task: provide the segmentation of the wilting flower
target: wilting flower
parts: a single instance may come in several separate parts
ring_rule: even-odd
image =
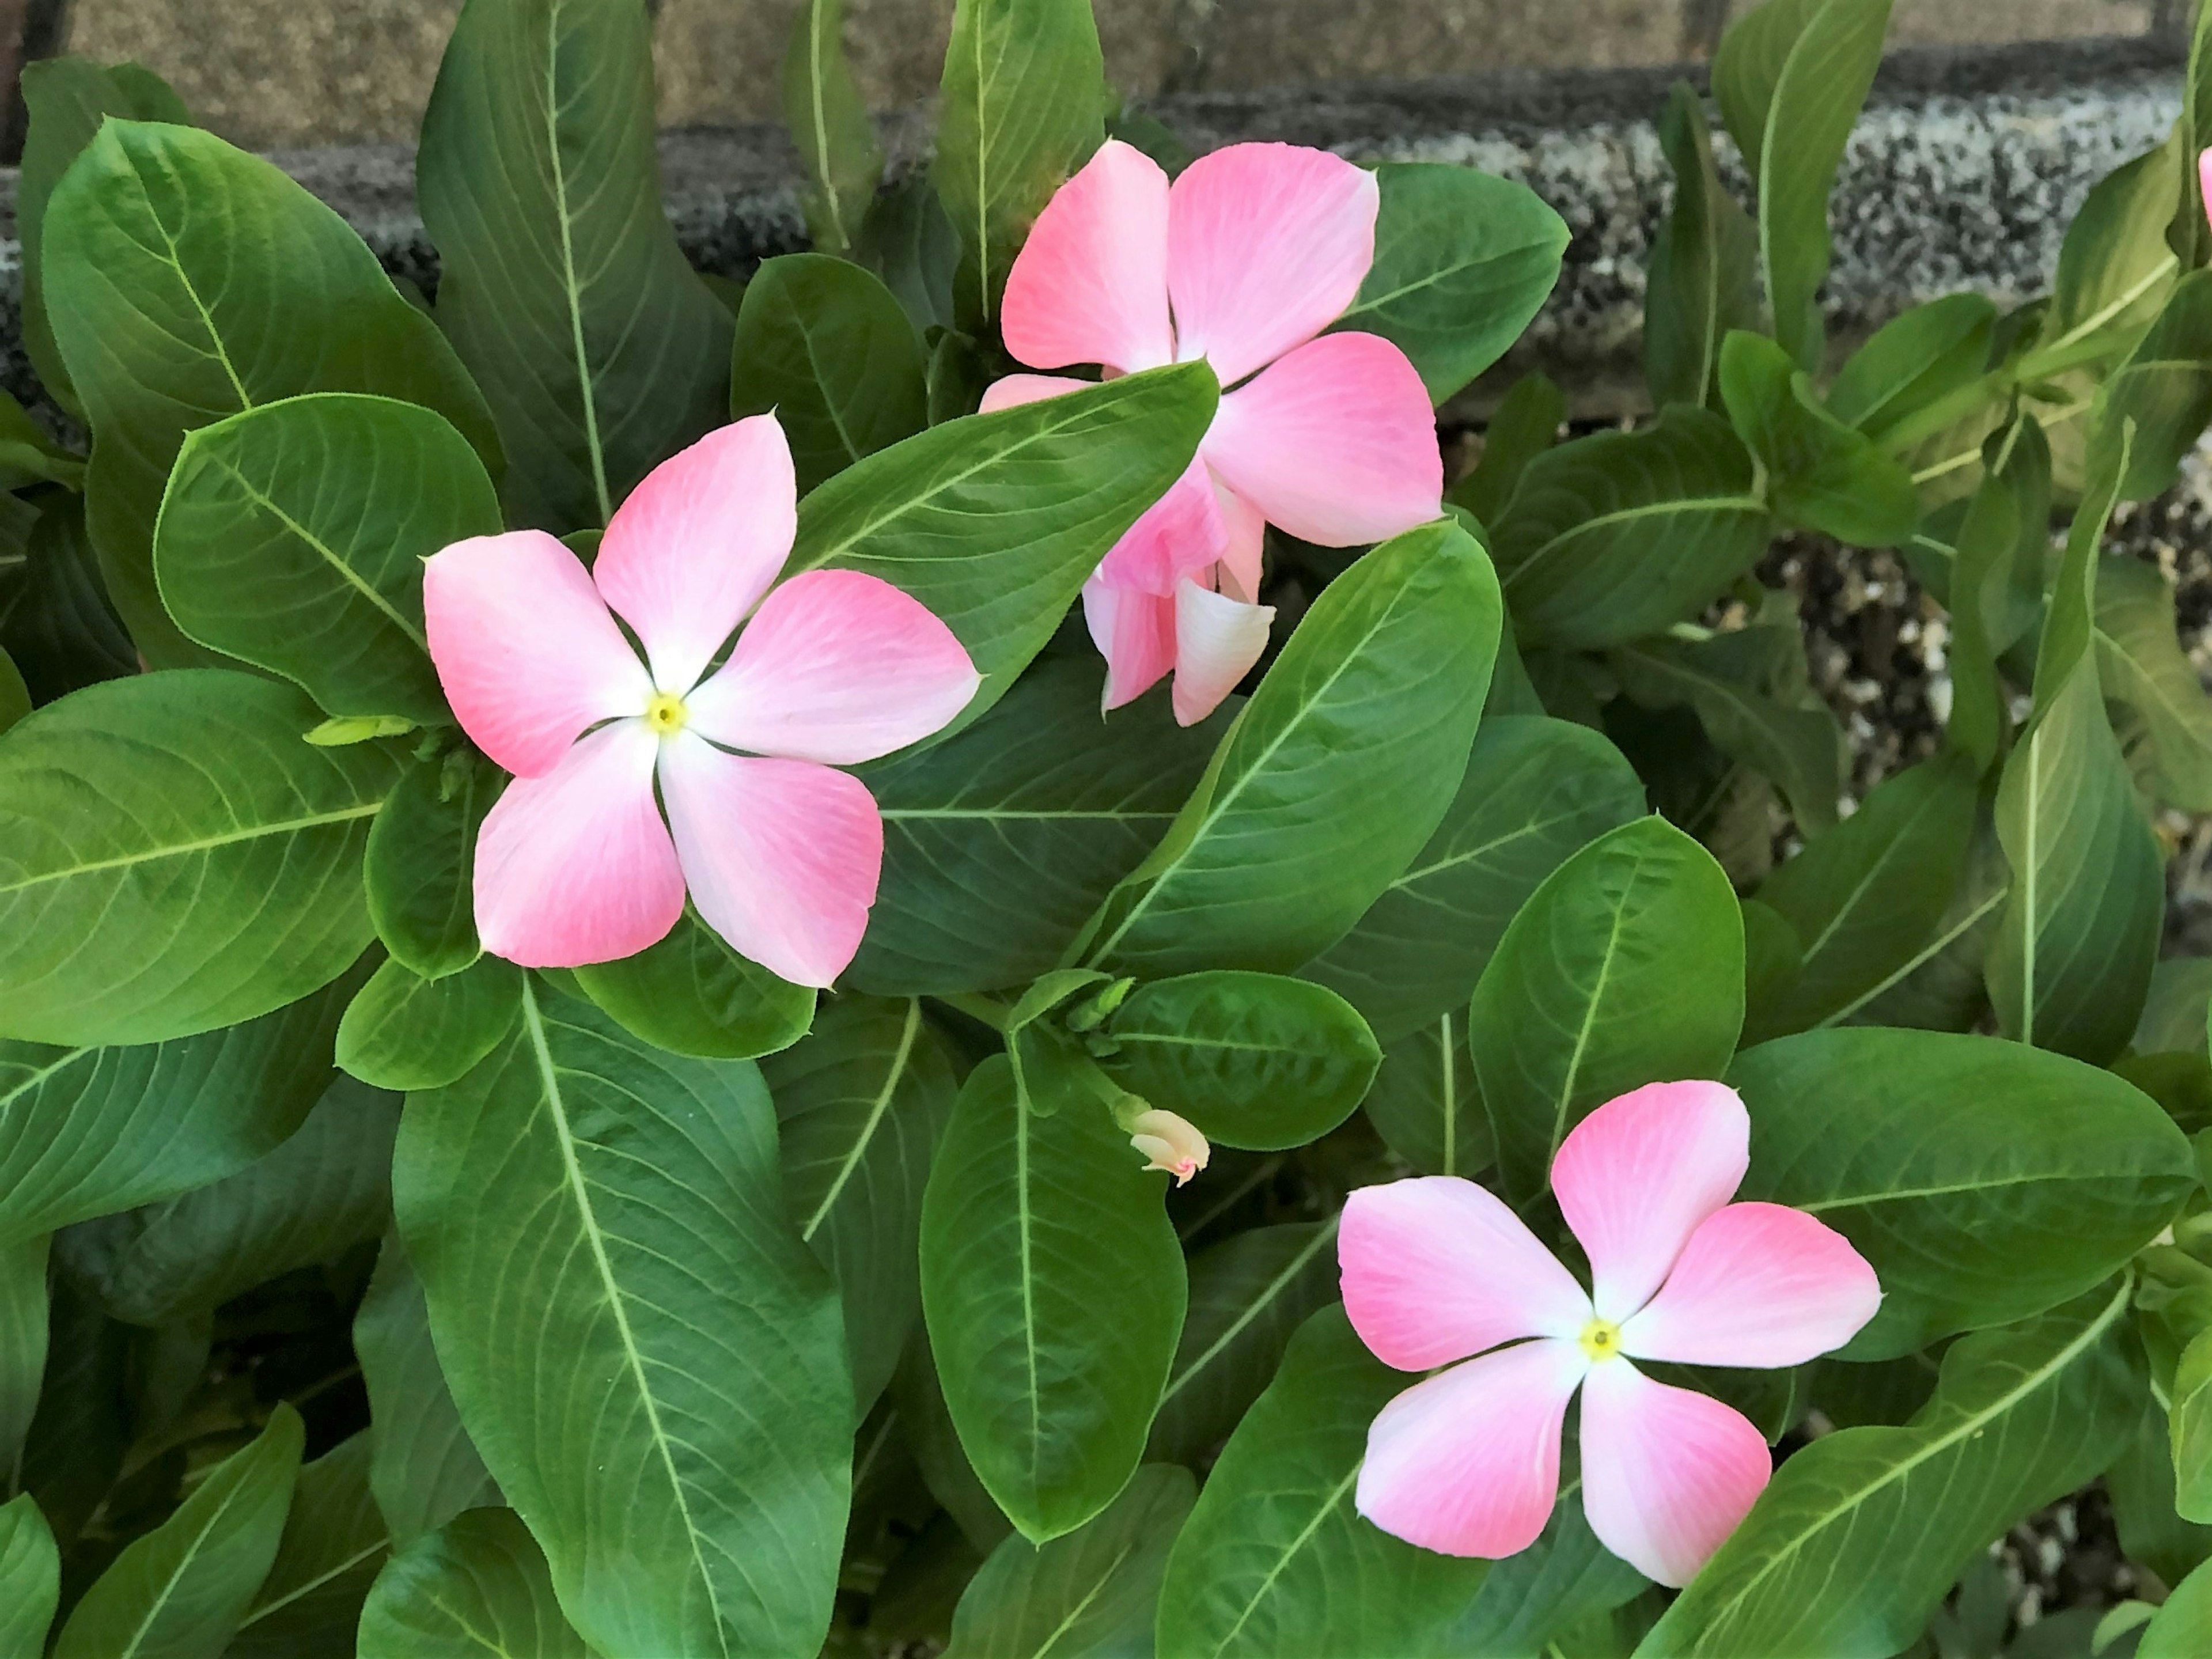
[[[1197,160],[1175,181],[1133,147],[1110,140],[1048,203],[1008,275],[1001,320],[1007,350],[1033,368],[1098,363],[1109,376],[1204,357],[1228,391],[1189,470],[1117,543],[1084,590],[1086,620],[1108,665],[1105,707],[1128,702],[1173,670],[1176,718],[1188,725],[1212,712],[1263,653],[1273,611],[1257,604],[1264,522],[1324,546],[1376,542],[1438,516],[1443,480],[1431,407],[1419,375],[1397,346],[1369,333],[1322,333],[1354,300],[1372,264],[1379,191],[1373,175],[1328,153],[1279,143],[1236,144]],[[1015,374],[991,386],[983,404],[990,410],[1069,391],[1083,381]]]
[[[1798,1364],[1844,1344],[1875,1315],[1881,1295],[1873,1270],[1844,1237],[1806,1213],[1772,1203],[1729,1203],[1747,1167],[1748,1115],[1735,1093],[1716,1082],[1656,1083],[1602,1105],[1568,1134],[1553,1165],[1553,1193],[1591,1263],[1595,1290],[1585,1291],[1504,1202],[1471,1181],[1418,1178],[1355,1191],[1344,1210],[1340,1249],[1346,1313],[1364,1341],[1383,1362],[1407,1371],[1452,1366],[1393,1399],[1372,1424],[1355,1498],[1358,1511],[1395,1536],[1445,1554],[1504,1558],[1534,1542],[1555,1505],[1565,1407],[1579,1386],[1583,1507],[1592,1530],[1607,1548],[1662,1584],[1685,1584],[1746,1515],[1771,1473],[1768,1446],[1752,1423],[1717,1399],[1648,1378],[1633,1359],[1763,1369]]]
[[[773,415],[725,426],[654,470],[612,515],[591,572],[552,536],[529,530],[459,542],[426,561],[424,600],[429,652],[462,729],[514,777],[482,826],[474,866],[475,918],[486,950],[526,966],[576,966],[630,956],[665,937],[682,915],[687,887],[702,918],[740,953],[797,984],[827,987],[856,952],[877,889],[884,842],[880,817],[866,787],[838,768],[890,753],[943,727],[966,706],[980,682],[970,659],[945,625],[915,599],[876,577],[851,571],[809,571],[769,591],[793,544],[796,495],[789,448]],[[642,661],[616,618],[643,644]]]
[[[1171,1173],[1178,1188],[1185,1184],[1206,1168],[1210,1158],[1210,1145],[1198,1128],[1175,1113],[1159,1109],[1148,1109],[1135,1115],[1127,1123],[1132,1146],[1147,1158],[1146,1170]]]

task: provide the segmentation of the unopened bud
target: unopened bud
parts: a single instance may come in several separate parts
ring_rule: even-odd
[[[1211,1148],[1200,1131],[1181,1116],[1164,1109],[1150,1109],[1136,1115],[1127,1124],[1133,1146],[1148,1158],[1146,1168],[1172,1174],[1178,1187],[1185,1184],[1208,1164]]]

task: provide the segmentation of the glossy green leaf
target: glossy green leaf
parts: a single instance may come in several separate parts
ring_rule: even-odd
[[[1570,1465],[1562,1468],[1559,1493],[1551,1517],[1534,1545],[1494,1566],[1441,1650],[1470,1659],[1548,1659],[1549,1654],[1584,1652],[1565,1632],[1625,1604],[1649,1585],[1643,1575],[1604,1548],[1589,1528],[1583,1499],[1579,1471]]]
[[[2194,167],[2172,139],[2108,174],[2092,188],[2065,234],[2043,321],[2032,348],[2016,366],[2021,379],[2045,377],[2129,350],[2162,309],[2180,268],[2166,235],[2174,204]]]
[[[690,270],[665,213],[656,142],[649,19],[632,0],[468,0],[454,26],[423,120],[416,174],[422,220],[441,258],[437,318],[484,391],[507,454],[502,492],[512,521],[560,532],[605,525],[616,506],[653,466],[724,419],[733,319]]]
[[[0,732],[4,732],[32,711],[33,703],[28,688],[13,660],[3,649],[0,649]]]
[[[918,332],[925,334],[933,327],[952,329],[957,323],[954,289],[961,254],[960,239],[927,173],[916,171],[883,189],[866,207],[853,257],[877,273],[899,300]]]
[[[592,1659],[592,1650],[563,1618],[543,1552],[519,1517],[510,1509],[488,1508],[471,1510],[392,1558],[370,1592],[360,1626],[359,1659]]]
[[[1370,1121],[1391,1150],[1421,1173],[1471,1176],[1496,1161],[1496,1144],[1489,1117],[1479,1094],[1464,1011],[1440,1015],[1433,1023],[1389,1043],[1364,1106]]]
[[[0,1505],[0,1659],[41,1659],[46,1633],[58,1606],[60,1588],[58,1553],[51,1531],[33,1498],[24,1492]]]
[[[807,0],[796,11],[781,70],[782,112],[811,179],[805,203],[809,234],[815,246],[827,254],[851,252],[884,173],[884,157],[842,40],[844,0]]]
[[[927,1333],[918,1330],[909,1340],[887,1395],[901,1434],[930,1495],[949,1512],[975,1565],[1013,1530],[1012,1525],[983,1486],[962,1447],[938,1379]]]
[[[2212,1528],[2182,1521],[2175,1509],[2176,1482],[2169,1444],[2167,1412],[2153,1399],[2145,1402],[2138,1426],[2128,1446],[2105,1474],[2120,1546],[2128,1559],[2149,1568],[2168,1584],[2176,1584],[2212,1555]]]
[[[301,1659],[299,1656],[349,1651],[367,1593],[390,1553],[390,1540],[368,1486],[372,1441],[366,1431],[356,1434],[301,1468],[275,1560],[224,1659]]]
[[[1759,325],[1759,229],[1717,175],[1704,106],[1692,86],[1679,81],[1671,89],[1659,126],[1660,141],[1674,179],[1674,197],[1651,252],[1644,311],[1645,374],[1655,405],[1662,410],[1671,404],[1707,404],[1714,401],[1720,347],[1728,331]]]
[[[464,746],[410,764],[370,830],[365,856],[364,878],[369,913],[380,938],[396,961],[423,978],[438,979],[468,968],[481,951],[473,920],[472,877],[476,842],[482,822],[501,787],[499,771],[473,750]]]
[[[2196,665],[2180,645],[2173,591],[2156,566],[2129,558],[2110,558],[2098,562],[2094,599],[2097,661],[2100,687],[2111,700],[2125,705],[2133,720],[2121,728],[2158,799],[2185,811],[2212,811],[2212,696],[2208,698]]]
[[[1661,817],[1638,819],[1595,842],[1553,872],[1514,918],[1474,992],[1468,1032],[1480,1089],[1494,1130],[1506,1193],[1521,1202],[1540,1192],[1553,1156],[1570,1129],[1597,1105],[1651,1080],[1719,1076],[1735,1048],[1743,1016],[1743,938],[1740,911],[1728,878],[1709,853]]]
[[[2139,500],[2157,495],[2174,484],[2182,464],[2212,418],[2212,272],[2190,271],[2175,286],[2146,334],[2100,388],[2091,416],[2093,442],[2118,441],[2125,422],[2134,423],[2129,465],[2119,488],[2121,500]]]
[[[2199,1522],[2212,1522],[2212,1331],[2198,1333],[2182,1351],[2174,1367],[2169,1395],[2169,1440],[2175,1479],[2177,1513],[2184,1519]]]
[[[61,483],[71,491],[82,490],[85,465],[77,452],[57,441],[13,394],[0,391],[0,486],[12,491],[24,490],[42,483]]]
[[[382,964],[348,1005],[337,1030],[335,1059],[342,1069],[367,1084],[398,1091],[441,1087],[459,1079],[505,1038],[520,1017],[522,970],[488,955],[461,972],[436,981],[424,981],[394,960]]]
[[[1923,421],[1932,408],[1951,405],[1983,380],[1998,313],[1993,301],[1980,294],[1960,293],[1917,306],[1887,324],[1847,360],[1827,390],[1826,406],[1834,417],[1881,443],[1908,422]]]
[[[1448,519],[1405,532],[1372,550],[1322,591],[1237,720],[1190,798],[1153,853],[1111,893],[1070,954],[1091,965],[1150,977],[1219,966],[1291,973],[1346,933],[1413,859],[1444,815],[1463,774],[1496,653],[1500,617],[1496,580],[1479,544]]]
[[[49,1349],[49,1238],[42,1235],[0,1245],[0,1489],[14,1489],[27,1434],[36,1413]]]
[[[2035,1315],[2100,1281],[2167,1224],[2187,1196],[2195,1170],[2187,1140],[2151,1100],[2115,1076],[2043,1051],[1948,1033],[1855,1028],[1807,1032],[1746,1050],[1727,1073],[1752,1114],[1752,1163],[1740,1196],[1802,1207],[1845,1235],[1874,1267],[1885,1291],[1882,1309],[1844,1352],[1852,1359],[1881,1359],[1911,1352],[1949,1333],[1998,1325]]]
[[[2177,1585],[2147,1625],[2134,1651],[2136,1659],[2188,1659],[2204,1651],[2212,1639],[2212,1568],[2200,1567]]]
[[[1895,545],[1909,536],[1919,517],[1918,495],[1911,473],[1864,435],[1821,407],[1808,375],[1773,341],[1739,330],[1730,334],[1721,349],[1721,391],[1735,431],[1766,471],[1767,499],[1784,520],[1857,546],[1877,547]],[[1860,0],[1827,0],[1831,6],[1860,3]]]
[[[675,1058],[650,1049],[591,1007],[533,983],[526,987],[520,1027],[459,1084],[409,1096],[394,1160],[393,1194],[400,1229],[427,1292],[439,1359],[483,1460],[544,1547],[570,1621],[610,1652],[811,1652],[826,1628],[845,1508],[851,1397],[831,1286],[786,1224],[771,1105],[753,1066]]]
[[[1955,531],[1955,550],[1948,569],[1945,598],[1952,611],[1951,664],[1954,701],[1947,736],[1949,744],[1972,756],[1979,772],[1992,766],[2011,728],[2010,696],[1997,667],[1998,659],[2033,627],[2041,614],[2050,534],[2052,483],[2050,447],[2039,422],[2025,416],[1984,441],[1983,475]],[[1913,550],[1935,545],[1924,532],[1913,538]]]
[[[34,510],[17,497],[4,498],[14,507],[0,508],[0,535],[13,537],[20,514],[36,514],[21,527],[22,564],[14,582],[0,591],[0,644],[10,653],[36,703],[52,701],[87,684],[139,672],[137,654],[106,596],[87,531],[82,498],[49,493]]]
[[[811,988],[793,985],[739,955],[689,909],[667,937],[632,957],[577,969],[577,982],[591,1000],[636,1037],[672,1052],[704,1059],[750,1060],[787,1047],[804,1035],[813,1018],[817,994]]]
[[[290,678],[333,715],[397,714],[422,725],[451,720],[429,653],[422,615],[422,561],[452,543],[502,529],[495,488],[466,438],[434,410],[384,398],[327,392],[262,405],[187,434],[162,500],[152,550],[161,599],[179,628],[200,644]]]
[[[0,959],[0,1032],[39,1042],[106,1044],[158,1042],[252,1018],[328,984],[356,958],[370,939],[359,872],[369,823],[398,774],[395,757],[385,744],[319,750],[299,740],[317,716],[303,693],[255,676],[189,670],[100,684],[39,711],[0,739],[0,933],[20,943]]]
[[[1163,1176],[1150,1172],[1103,1106],[1083,1101],[1042,1118],[1021,1108],[1007,1063],[994,1056],[969,1074],[939,1150],[922,1204],[921,1255],[924,1312],[946,1404],[970,1462],[991,1496],[1032,1543],[1068,1534],[1105,1509],[1137,1466],[1185,1317],[1187,1288],[1180,1247],[1162,1206]]]
[[[1554,445],[1567,416],[1565,394],[1540,371],[1522,377],[1504,392],[1483,433],[1481,451],[1475,467],[1452,486],[1447,500],[1473,513],[1480,524],[1494,522],[1504,508],[1528,463]]]

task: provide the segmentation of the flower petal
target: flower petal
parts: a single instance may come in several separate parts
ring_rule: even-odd
[[[826,988],[851,961],[865,933],[880,873],[884,836],[878,808],[866,787],[848,774],[805,761],[732,757],[686,731],[663,744],[659,775],[683,872],[701,917],[739,953],[795,984]]]
[[[1246,386],[1224,397],[1201,450],[1224,485],[1249,501],[1265,519],[1304,540],[1333,547],[1377,542],[1440,515],[1443,475],[1432,409],[1418,374],[1397,347],[1375,336],[1349,332],[1326,336],[1291,351]]]
[[[584,737],[550,775],[511,782],[483,820],[476,850],[473,884],[477,927],[486,951],[526,967],[573,967],[628,957],[665,938],[683,913],[685,885],[653,793],[653,769],[659,742],[641,720],[629,718]]]
[[[1623,1352],[1637,1358],[1698,1364],[1763,1368],[1797,1365],[1843,1346],[1875,1316],[1882,1297],[1874,1270],[1843,1236],[1803,1212],[1770,1203],[1746,1202],[1726,1205],[1696,1228],[1657,1296],[1622,1326]]]
[[[574,554],[550,535],[532,529],[457,542],[424,562],[424,608],[428,648],[447,699],[468,737],[501,767],[522,777],[543,776],[562,763],[581,731],[601,719],[641,713],[652,693],[651,679]]]
[[[1382,1530],[1421,1547],[1452,1555],[1503,1559],[1529,1547],[1549,1519],[1557,1498],[1561,1431],[1566,1404],[1589,1363],[1571,1341],[1539,1340],[1481,1355],[1409,1389],[1386,1405],[1370,1427],[1355,1492],[1355,1509]]]
[[[1174,358],[1166,276],[1170,183],[1160,166],[1127,143],[1110,139],[1050,198],[1006,276],[1001,326],[1006,349],[1018,361],[1040,369],[1094,362],[1123,373],[1158,366]]]
[[[746,625],[727,663],[687,699],[691,720],[700,733],[729,747],[843,766],[879,757],[939,730],[964,708],[981,683],[971,659],[949,628],[920,602],[878,577],[851,570],[817,570],[796,576],[774,591]]]
[[[1172,696],[1173,714],[1181,726],[1194,725],[1212,713],[1264,653],[1274,612],[1273,607],[1249,604],[1204,588],[1187,578],[1177,586],[1176,599],[1176,666]]]
[[[1650,1300],[1671,1270],[1694,1229],[1730,1200],[1747,1169],[1748,1115],[1735,1091],[1712,1081],[1650,1084],[1595,1109],[1568,1133],[1554,1160],[1551,1183],[1565,1219],[1591,1260],[1595,1310],[1604,1318],[1623,1322]]]
[[[787,443],[774,414],[754,416],[714,431],[657,467],[632,491],[608,523],[592,571],[600,592],[642,641],[659,689],[681,696],[696,684],[709,661],[773,583],[790,552],[795,532],[795,481]]]
[[[1097,383],[1069,377],[1018,374],[1003,377],[987,388],[981,401],[979,413],[990,414],[1094,386]]]
[[[1372,264],[1379,191],[1375,175],[1325,151],[1280,143],[1256,143],[1231,145],[1195,160],[1175,181],[1170,195],[1167,275],[1180,362],[1206,356],[1224,387],[1233,385],[1320,332],[1349,307]]]
[[[1769,1448],[1757,1429],[1735,1410],[1705,1395],[1655,1382],[1624,1359],[1613,1359],[1593,1366],[1586,1381],[1581,1413],[1580,1449],[1585,1513],[1593,1531],[1607,1549],[1659,1583],[1677,1587],[1686,1584],[1741,1521],[1772,1474]]]
[[[1344,1207],[1338,1247],[1346,1311],[1363,1342],[1385,1363],[1402,1370],[1428,1370],[1523,1337],[1577,1337],[1590,1318],[1589,1300],[1571,1276],[1506,1203],[1474,1182],[1448,1176],[1407,1179],[1354,1190]]]
[[[1174,666],[1176,646],[1176,604],[1172,599],[1111,585],[1093,575],[1082,590],[1085,618],[1091,637],[1107,663],[1108,672],[1101,706],[1105,711],[1123,706],[1150,689]]]
[[[1145,511],[1103,559],[1096,575],[1109,584],[1162,597],[1173,596],[1179,581],[1214,564],[1228,550],[1228,533],[1217,495],[1203,461],[1196,458],[1160,499]]]
[[[1210,467],[1207,471],[1227,537],[1220,558],[1219,591],[1247,602],[1257,599],[1263,573],[1264,517],[1250,503],[1212,477]]]

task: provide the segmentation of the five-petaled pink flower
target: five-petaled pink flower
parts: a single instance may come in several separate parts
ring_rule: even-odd
[[[794,541],[796,492],[789,447],[773,415],[719,428],[655,469],[609,521],[592,571],[550,534],[527,530],[459,542],[426,561],[424,600],[429,652],[462,729],[514,778],[483,823],[474,866],[474,913],[485,950],[530,967],[578,966],[633,955],[666,936],[683,914],[687,887],[702,918],[738,951],[792,982],[828,987],[856,953],[878,884],[882,823],[868,788],[837,767],[874,759],[939,730],[967,706],[980,680],[951,629],[917,601],[877,577],[841,569],[799,574],[770,591]],[[642,661],[616,618],[643,645]]]
[[[1768,1445],[1751,1422],[1717,1399],[1648,1378],[1632,1359],[1764,1369],[1798,1364],[1843,1345],[1875,1314],[1881,1295],[1873,1269],[1842,1237],[1806,1213],[1772,1203],[1729,1202],[1747,1167],[1748,1115],[1735,1091],[1711,1081],[1653,1084],[1601,1106],[1568,1134],[1553,1164],[1552,1188],[1593,1270],[1589,1294],[1504,1202],[1474,1182],[1447,1176],[1413,1179],[1355,1191],[1344,1210],[1340,1249],[1346,1310],[1360,1338],[1385,1363],[1407,1371],[1452,1366],[1393,1399],[1372,1424],[1355,1494],[1358,1510],[1393,1535],[1443,1553],[1503,1559],[1534,1542],[1555,1504],[1565,1408],[1579,1385],[1583,1502],[1592,1530],[1607,1548],[1662,1584],[1684,1585],[1741,1522],[1771,1474]]]
[[[1264,652],[1273,610],[1256,604],[1265,522],[1320,545],[1346,546],[1382,540],[1439,515],[1443,478],[1431,406],[1419,375],[1396,345],[1361,331],[1322,333],[1353,301],[1372,264],[1379,190],[1374,175],[1326,152],[1277,143],[1236,144],[1197,160],[1173,182],[1141,151],[1110,140],[1048,203],[1009,272],[1001,316],[1005,344],[1015,359],[1038,369],[1097,363],[1109,377],[1182,361],[1207,359],[1226,392],[1194,464],[1110,551],[1083,592],[1087,622],[1108,665],[1104,707],[1126,704],[1173,670],[1176,718],[1192,724],[1216,708]],[[989,411],[1073,390],[1085,382],[1052,376],[1011,375],[989,388],[982,404]]]

